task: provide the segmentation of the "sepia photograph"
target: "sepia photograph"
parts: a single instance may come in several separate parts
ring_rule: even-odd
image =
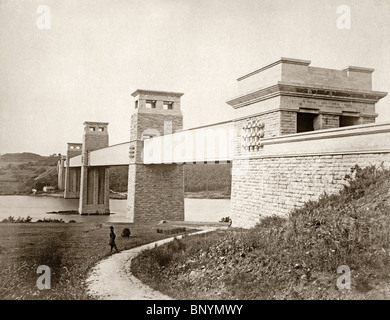
[[[125,301],[140,318],[198,318],[216,316],[246,318],[265,301],[390,300],[390,85],[390,2],[386,0],[75,0],[0,0],[0,301],[34,300]]]

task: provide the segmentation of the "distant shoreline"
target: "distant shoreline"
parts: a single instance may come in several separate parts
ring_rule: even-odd
[[[230,195],[223,192],[217,191],[201,191],[197,192],[185,192],[185,198],[194,199],[231,199]],[[48,197],[63,198],[63,192],[59,192],[47,193],[40,192],[35,194],[31,193],[21,193],[17,194],[13,193],[1,193],[0,196],[25,196],[44,197]],[[110,192],[110,199],[119,200],[127,200],[127,193]]]

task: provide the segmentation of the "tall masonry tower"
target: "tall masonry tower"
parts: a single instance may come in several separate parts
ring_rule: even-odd
[[[170,220],[184,220],[184,199],[183,166],[178,164],[148,165],[144,165],[142,160],[143,154],[143,140],[163,135],[170,134],[182,129],[183,125],[183,119],[180,107],[180,99],[183,93],[146,90],[137,89],[132,95],[135,100],[135,112],[131,118],[129,161],[128,202],[128,208],[129,218],[131,222],[153,222],[165,219]]]
[[[110,213],[109,208],[109,167],[89,166],[89,152],[107,147],[109,146],[108,123],[104,122],[84,122],[84,131],[82,147],[82,157],[80,194],[79,211],[80,214],[106,214]]]
[[[80,179],[81,169],[77,167],[70,167],[70,159],[80,155],[82,151],[82,143],[68,143],[67,146],[66,160],[66,164],[64,182],[64,198],[79,198],[80,194]]]

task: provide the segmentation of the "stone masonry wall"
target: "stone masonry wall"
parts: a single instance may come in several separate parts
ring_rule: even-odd
[[[337,115],[323,114],[319,114],[314,120],[314,129],[317,130],[334,128],[338,128],[340,125],[340,117]]]
[[[242,127],[249,121],[256,120],[260,120],[265,124],[264,131],[264,138],[276,137],[280,135],[280,123],[281,119],[280,112],[276,111],[277,112],[272,112],[248,118],[241,120],[235,122],[235,128],[234,145],[236,149],[234,154],[240,155],[242,151],[241,146],[241,141]]]
[[[279,135],[295,134],[297,131],[297,114],[296,112],[288,111],[281,111],[280,114],[280,131]]]
[[[375,118],[373,117],[362,117],[361,120],[362,123],[360,124],[364,124],[375,123]]]
[[[368,166],[372,164],[379,165],[383,162],[385,168],[390,168],[390,153],[366,154],[327,155],[309,156],[281,157],[260,158],[247,160],[233,160],[231,207],[231,215],[233,226],[249,228],[254,226],[262,216],[274,215],[286,215],[293,209],[302,205],[305,201],[317,199],[324,191],[328,193],[335,193],[340,190],[345,182],[344,176],[349,173],[351,168],[357,164],[361,167]]]
[[[131,140],[134,139],[134,134],[137,133],[137,139],[141,139],[143,131],[152,131],[150,132],[157,131],[161,135],[173,133],[177,130],[181,130],[183,126],[183,118],[181,115],[169,114],[153,114],[141,113],[136,115],[136,116],[132,121],[136,121],[136,131],[134,131],[135,127],[131,129]],[[172,124],[172,128],[171,126],[173,132],[164,132],[164,125],[167,126],[170,121]]]
[[[184,221],[184,185],[183,166],[174,164],[150,165],[134,164],[130,164],[129,169],[129,175],[128,194],[130,198],[128,200],[128,213],[130,222],[141,223],[157,222],[161,220],[175,220]]]
[[[109,143],[109,137],[107,133],[105,132],[101,133],[95,132],[92,134],[84,134],[83,139],[83,152],[90,151],[92,151],[108,147]]]
[[[332,113],[339,113],[343,110],[347,108],[348,111],[357,112],[364,114],[375,114],[375,104],[371,103],[364,103],[348,101],[342,101],[326,99],[315,98],[307,98],[288,96],[282,96],[280,102],[281,107],[286,108],[301,108],[316,109]]]

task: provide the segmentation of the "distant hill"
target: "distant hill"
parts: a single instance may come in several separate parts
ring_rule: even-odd
[[[40,155],[38,154],[25,152],[23,153],[10,153],[4,154],[0,156],[0,161],[7,162],[28,162],[32,161],[33,162],[45,159],[46,157]]]
[[[48,185],[57,186],[57,163],[61,155],[54,154],[49,156],[43,156],[33,153],[25,152],[23,153],[8,153],[0,156],[0,194],[23,194],[30,193],[32,188],[41,190],[43,186]]]

